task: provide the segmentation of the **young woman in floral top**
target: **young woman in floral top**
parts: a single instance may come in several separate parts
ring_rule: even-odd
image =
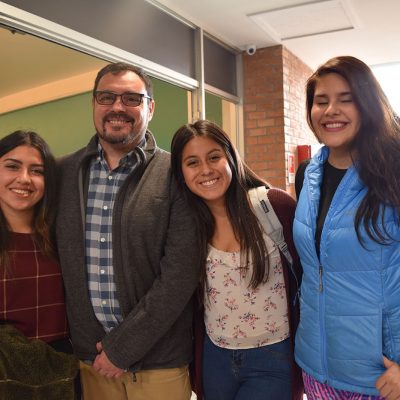
[[[285,400],[301,398],[302,389],[298,371],[293,362],[292,339],[299,311],[294,304],[299,278],[289,271],[276,245],[263,231],[256,217],[247,193],[249,189],[267,184],[255,175],[242,161],[226,133],[213,123],[202,120],[192,124],[185,125],[176,132],[172,142],[172,168],[180,187],[196,214],[204,265],[201,283],[201,295],[204,307],[204,336],[196,329],[196,338],[201,338],[202,352],[202,363],[197,352],[195,362],[196,382],[195,389],[200,400],[203,392],[205,400],[236,400],[253,399]],[[295,204],[289,195],[279,189],[270,189],[268,196],[283,226],[288,244],[297,260],[291,240],[291,227]],[[300,268],[297,263],[295,267],[298,273]]]

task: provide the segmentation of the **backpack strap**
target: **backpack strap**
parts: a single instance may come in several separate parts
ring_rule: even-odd
[[[311,160],[312,159],[308,159],[304,160],[300,163],[296,172],[295,179],[295,186],[296,198],[299,199],[300,193],[302,189],[304,180],[305,171]]]
[[[293,260],[283,235],[283,228],[268,198],[268,188],[264,186],[261,186],[256,188],[250,189],[248,193],[256,215],[264,231],[278,247],[289,264],[291,270],[293,266]]]

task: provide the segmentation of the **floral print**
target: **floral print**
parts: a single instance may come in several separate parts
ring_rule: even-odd
[[[249,327],[251,327],[254,331],[255,327],[255,322],[261,318],[259,317],[257,317],[256,314],[249,312],[247,312],[240,316],[239,315],[239,320],[241,320],[241,322],[247,323]]]
[[[251,268],[243,268],[240,263],[241,259],[239,252],[234,253],[224,252],[216,249],[210,245],[206,268],[207,280],[207,287],[205,295],[205,322],[207,333],[213,343],[220,347],[235,349],[251,348],[276,343],[285,339],[289,336],[289,327],[286,294],[281,261],[279,251],[271,240],[265,236],[269,256],[270,269],[268,281],[253,290],[249,285],[251,274]]]
[[[231,312],[238,309],[239,307],[240,306],[236,303],[236,299],[234,298],[228,299],[230,298],[226,298],[224,303],[226,308],[228,308]]]

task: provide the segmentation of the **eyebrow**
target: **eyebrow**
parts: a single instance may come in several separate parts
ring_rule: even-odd
[[[340,97],[341,96],[351,95],[353,94],[349,91],[347,92],[341,92],[337,95]],[[328,97],[328,95],[324,93],[320,93],[322,94],[315,94],[314,97]]]
[[[17,159],[9,158],[8,158],[4,160],[4,162],[9,161],[11,161],[19,164],[23,164],[23,162]],[[30,164],[30,166],[40,167],[44,167],[44,166],[43,162],[42,164]]]
[[[96,90],[96,92],[101,93],[113,94],[117,95],[132,94],[141,95],[145,95],[147,94],[133,91],[127,91],[120,93],[115,92],[110,90]]]
[[[215,151],[222,152],[223,152],[222,149],[216,148],[211,150],[206,154],[209,155],[211,153]],[[185,161],[190,158],[194,158],[198,156],[195,155],[189,155],[186,157],[181,161]]]

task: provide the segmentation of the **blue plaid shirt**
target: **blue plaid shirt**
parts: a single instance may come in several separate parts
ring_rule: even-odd
[[[117,296],[114,278],[113,265],[112,224],[114,202],[118,191],[127,177],[138,164],[137,155],[132,151],[120,160],[119,165],[114,170],[110,170],[105,158],[101,145],[98,144],[99,155],[91,161],[88,194],[86,213],[85,241],[86,255],[86,265],[88,277],[89,293],[96,317],[108,333],[120,323],[123,319]]]

